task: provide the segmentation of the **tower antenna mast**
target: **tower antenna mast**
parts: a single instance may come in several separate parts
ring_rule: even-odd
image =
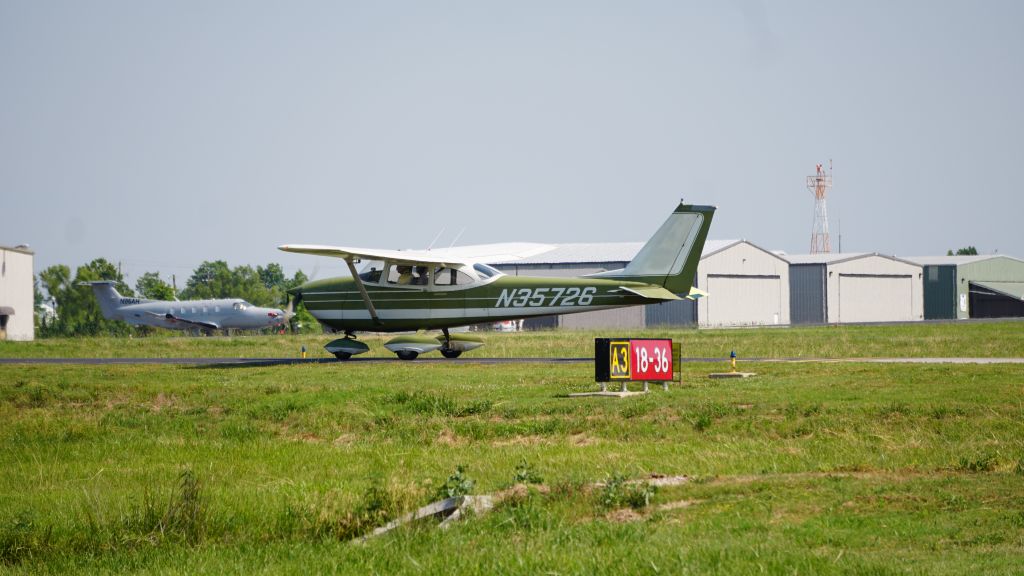
[[[827,208],[827,194],[832,185],[832,163],[830,159],[828,172],[824,169],[822,164],[816,164],[816,174],[807,177],[807,188],[815,196],[815,211],[812,229],[810,254],[831,253],[831,245],[829,231]]]

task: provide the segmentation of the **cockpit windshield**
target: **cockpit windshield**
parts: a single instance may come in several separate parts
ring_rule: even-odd
[[[384,262],[377,260],[369,261],[364,265],[363,270],[359,275],[359,277],[363,282],[372,283],[379,283],[384,266]]]
[[[482,279],[494,277],[503,274],[498,270],[483,263],[478,263],[473,265],[474,271],[475,269]]]
[[[251,307],[252,305],[245,301],[241,301],[233,303],[233,310],[243,311]]]

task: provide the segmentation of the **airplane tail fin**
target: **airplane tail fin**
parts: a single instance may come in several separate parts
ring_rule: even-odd
[[[691,288],[715,210],[714,206],[700,206],[681,203],[625,268],[594,275],[597,277],[635,281],[662,286],[674,294],[688,294]]]
[[[119,319],[118,314],[118,309],[120,305],[121,296],[116,289],[113,281],[94,281],[92,282],[84,282],[81,284],[90,285],[105,318],[110,319]]]

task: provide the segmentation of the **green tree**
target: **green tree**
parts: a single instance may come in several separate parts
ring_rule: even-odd
[[[951,256],[955,255],[959,256],[966,255],[978,255],[977,249],[973,246],[969,246],[967,247],[959,248],[955,253],[951,250],[947,250],[947,256]]]
[[[266,288],[271,289],[277,287],[285,286],[286,280],[282,267],[277,263],[271,263],[264,267],[257,266],[257,273]]]
[[[206,262],[202,263],[193,273],[181,294],[181,299],[240,298],[259,306],[275,306],[280,303],[274,301],[273,293],[264,284],[258,273],[250,266],[241,266],[230,269],[225,261]]]
[[[90,286],[79,283],[102,280],[111,280],[115,282],[115,287],[122,295],[131,296],[135,295],[115,265],[102,258],[98,258],[76,270],[75,278],[70,280],[70,269],[64,265],[51,266],[40,273],[41,280],[48,293],[57,300],[57,319],[49,325],[41,328],[41,336],[71,336],[107,334],[112,335],[127,335],[132,331],[126,323],[104,318]]]
[[[138,278],[136,285],[136,289],[142,297],[150,299],[161,300],[174,300],[175,296],[173,288],[167,283],[160,278],[159,273],[153,272],[147,272]]]

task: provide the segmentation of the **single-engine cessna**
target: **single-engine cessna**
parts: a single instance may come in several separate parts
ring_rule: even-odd
[[[439,350],[444,357],[453,358],[484,344],[480,338],[466,333],[451,333],[448,328],[535,316],[572,313],[648,304],[682,299],[677,294],[689,295],[715,207],[680,204],[626,268],[573,278],[509,276],[483,263],[488,255],[463,251],[408,251],[367,249],[314,245],[281,245],[282,251],[343,258],[352,276],[318,280],[289,291],[321,324],[346,336],[324,346],[340,360],[369,351],[368,345],[355,339],[357,331],[388,332],[442,330],[439,337],[419,333],[396,336],[384,345],[402,360],[414,360],[419,354]],[[367,260],[360,273],[354,265]]]
[[[104,317],[110,320],[121,320],[133,325],[142,325],[173,329],[198,330],[210,334],[215,330],[239,329],[252,330],[280,326],[287,322],[289,315],[284,310],[254,306],[241,299],[227,299],[172,301],[154,300],[123,296],[117,292],[112,281],[95,281],[83,283],[91,285]]]

